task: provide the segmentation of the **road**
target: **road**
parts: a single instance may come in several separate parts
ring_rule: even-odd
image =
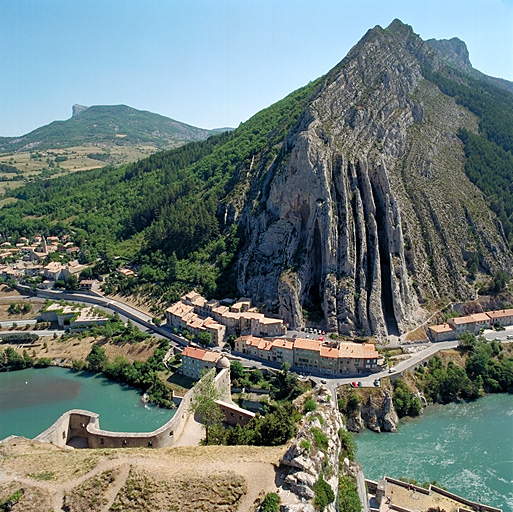
[[[188,340],[173,333],[165,327],[158,327],[152,323],[152,317],[141,311],[131,306],[107,297],[77,292],[65,292],[45,290],[38,290],[38,296],[57,300],[62,299],[73,302],[93,304],[97,307],[110,313],[114,312],[119,314],[120,318],[125,322],[129,319],[142,331],[151,333],[155,337],[168,339],[172,347],[182,347],[188,344]]]
[[[57,329],[49,330],[46,329],[42,330],[18,331],[0,331],[0,338],[2,338],[11,335],[17,335],[21,336],[25,334],[36,334],[40,336],[40,337],[45,336],[52,336],[55,334],[59,336],[66,334],[66,330]]]
[[[186,339],[173,333],[165,326],[158,327],[153,324],[150,316],[128,305],[107,297],[77,292],[70,293],[66,292],[45,290],[37,292],[39,296],[57,299],[63,299],[76,302],[92,303],[104,310],[117,312],[124,321],[130,319],[138,328],[158,337],[168,339],[172,347],[181,348],[189,343]],[[407,346],[426,346],[423,350],[413,353],[410,358],[399,362],[395,365],[396,371],[391,374],[388,369],[368,375],[354,375],[346,377],[333,377],[313,372],[305,372],[314,382],[325,384],[333,395],[337,387],[356,381],[361,382],[364,387],[373,387],[376,379],[392,376],[399,375],[416,367],[441,350],[454,348],[458,346],[458,340],[444,342],[413,344]],[[279,364],[252,358],[237,353],[230,357],[234,359],[239,359],[245,366],[257,368],[281,369]],[[513,325],[502,331],[485,330],[484,335],[489,340],[496,339],[502,342],[510,341],[507,336],[513,336]],[[301,337],[306,333],[294,332]],[[318,339],[319,335],[309,335]],[[301,369],[297,369],[300,373],[304,373]],[[55,331],[49,331],[51,335]]]
[[[37,321],[34,319],[28,319],[30,320],[22,319],[12,319],[14,320],[0,322],[0,327],[12,327],[13,323],[14,323],[18,326],[34,325]]]

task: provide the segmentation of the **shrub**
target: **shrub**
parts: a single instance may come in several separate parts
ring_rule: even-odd
[[[307,398],[303,406],[303,413],[305,413],[312,412],[316,410],[317,406],[316,402],[311,398]]]
[[[351,477],[346,475],[339,479],[339,506],[338,510],[341,512],[361,512],[362,506],[358,494],[356,485],[354,481]]]
[[[347,400],[347,412],[350,413],[355,412],[359,409],[360,403],[361,402],[360,398],[356,393],[352,392],[351,393]]]
[[[260,512],[279,512],[279,508],[280,498],[277,493],[267,493],[259,508]]]
[[[341,455],[348,458],[350,460],[354,462],[357,450],[357,445],[352,434],[346,430],[340,429],[338,433],[340,440],[342,454]]]
[[[314,507],[318,510],[322,512],[327,506],[335,500],[335,495],[330,485],[325,481],[321,475],[318,479],[313,486],[313,490],[315,495],[314,500]]]
[[[324,451],[328,450],[328,439],[326,435],[319,429],[314,427],[311,430],[315,442],[318,448]]]
[[[308,452],[310,451],[311,446],[310,442],[306,439],[302,439],[300,443],[300,447],[304,450]]]

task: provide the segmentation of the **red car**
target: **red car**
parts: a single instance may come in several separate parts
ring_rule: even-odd
[[[351,383],[351,387],[355,388],[358,387],[358,383],[355,381]]]

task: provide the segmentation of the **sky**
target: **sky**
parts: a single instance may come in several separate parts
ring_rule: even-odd
[[[473,66],[484,73],[513,81],[513,0],[163,0],[0,0],[0,136],[18,136],[54,121],[68,119],[73,105],[125,105],[158,113],[200,128],[235,127],[259,111],[327,72],[338,63],[369,29],[377,25],[387,27],[396,17],[409,25],[424,39],[457,37],[466,42]]]

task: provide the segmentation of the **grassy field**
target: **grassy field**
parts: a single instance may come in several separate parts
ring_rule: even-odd
[[[111,144],[104,143],[96,145],[87,145],[44,151],[29,151],[0,155],[0,164],[10,165],[21,171],[22,175],[0,172],[0,195],[8,189],[16,188],[29,181],[39,176],[50,178],[65,175],[69,173],[104,167],[106,165],[118,165],[139,160],[159,151],[157,147],[150,144],[135,146],[123,144]],[[172,149],[175,145],[165,149]]]
[[[285,447],[212,446],[198,447],[193,446],[158,449],[71,450],[20,438],[14,438],[0,446],[0,504],[13,496],[17,502],[13,509],[19,512],[69,510],[78,512],[108,510],[201,512],[244,512],[255,509],[255,501],[262,498],[266,492],[277,492],[275,467],[285,451]]]

